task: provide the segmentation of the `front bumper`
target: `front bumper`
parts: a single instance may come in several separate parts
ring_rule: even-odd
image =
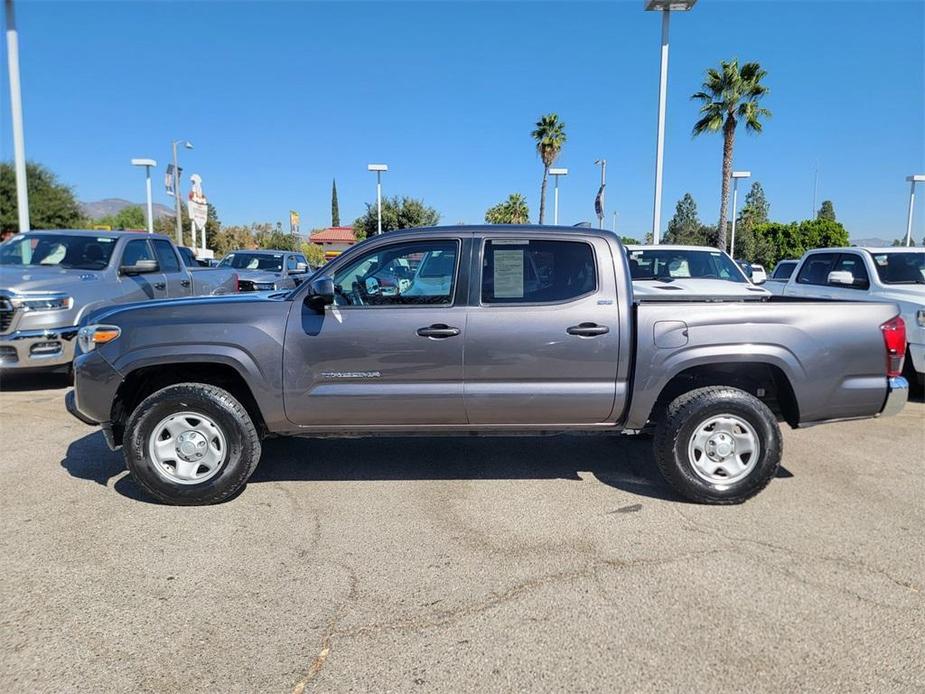
[[[880,416],[892,416],[898,414],[906,404],[908,397],[909,385],[905,378],[901,377],[894,377],[889,379],[888,384],[888,391]]]
[[[66,326],[68,327],[33,330],[21,330],[6,334],[0,335],[0,368],[6,369],[23,368],[52,368],[70,364],[74,357],[78,326]]]

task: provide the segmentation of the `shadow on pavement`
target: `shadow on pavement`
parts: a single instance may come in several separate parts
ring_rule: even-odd
[[[283,481],[343,481],[557,479],[582,481],[581,473],[589,473],[602,483],[635,495],[665,500],[680,500],[662,479],[654,462],[651,439],[638,437],[617,437],[561,435],[548,437],[400,437],[341,439],[311,439],[289,438],[269,439],[264,442],[261,462],[250,480],[250,484]],[[71,443],[61,464],[72,476],[107,486],[109,481],[125,472],[122,453],[108,450],[101,432],[96,432]],[[129,498],[156,503],[135,484],[130,475],[123,475],[114,485],[115,491]],[[794,477],[786,468],[780,468],[778,478]]]
[[[0,376],[0,392],[23,392],[66,388],[71,385],[71,377],[66,371],[4,371]]]

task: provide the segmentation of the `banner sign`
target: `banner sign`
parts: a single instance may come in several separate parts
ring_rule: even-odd
[[[603,200],[605,185],[607,184],[602,184],[597,194],[594,202],[594,206],[595,212],[599,219],[603,219],[604,214],[603,205]]]
[[[174,168],[173,164],[169,164],[168,163],[164,178],[165,189],[168,196],[175,196],[174,183],[175,180],[174,175]],[[177,179],[179,179],[182,174],[182,167],[178,169]]]

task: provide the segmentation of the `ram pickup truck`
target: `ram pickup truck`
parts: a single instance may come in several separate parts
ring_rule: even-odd
[[[301,284],[311,271],[305,256],[300,253],[281,250],[239,250],[229,253],[221,261],[217,267],[233,269],[239,274],[239,291],[272,291],[293,288]]]
[[[900,377],[905,326],[891,303],[634,302],[629,262],[617,236],[605,230],[541,226],[485,226],[396,231],[372,237],[346,251],[294,291],[158,302],[97,311],[81,325],[74,389],[66,395],[67,410],[86,423],[101,426],[110,446],[123,448],[128,468],[142,487],[168,504],[202,504],[223,501],[243,487],[259,461],[262,438],[273,435],[320,436],[457,433],[502,434],[654,432],[654,459],[666,479],[682,495],[697,502],[738,503],[757,493],[776,475],[782,452],[779,421],[795,427],[835,420],[894,414],[905,404],[908,383]],[[407,264],[414,279],[384,292],[381,282],[366,282],[382,267]]]
[[[785,282],[771,290],[777,295],[788,298],[821,300],[883,302],[896,304],[906,325],[905,366],[904,376],[920,390],[925,386],[925,250],[914,247],[848,247],[816,249],[806,252]]]
[[[185,267],[170,239],[164,236],[134,232],[71,230],[53,230],[19,234],[0,245],[0,369],[43,368],[67,368],[72,361],[78,324],[84,316],[97,309],[127,302],[199,295],[213,295],[237,292],[236,273],[228,270]]]

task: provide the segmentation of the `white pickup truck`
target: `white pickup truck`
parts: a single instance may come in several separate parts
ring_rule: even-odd
[[[849,247],[817,249],[805,253],[785,284],[768,282],[766,286],[774,295],[798,298],[894,303],[899,306],[906,326],[907,343],[905,373],[906,379],[922,388],[925,383],[925,250],[913,247],[887,247],[883,248]]]

